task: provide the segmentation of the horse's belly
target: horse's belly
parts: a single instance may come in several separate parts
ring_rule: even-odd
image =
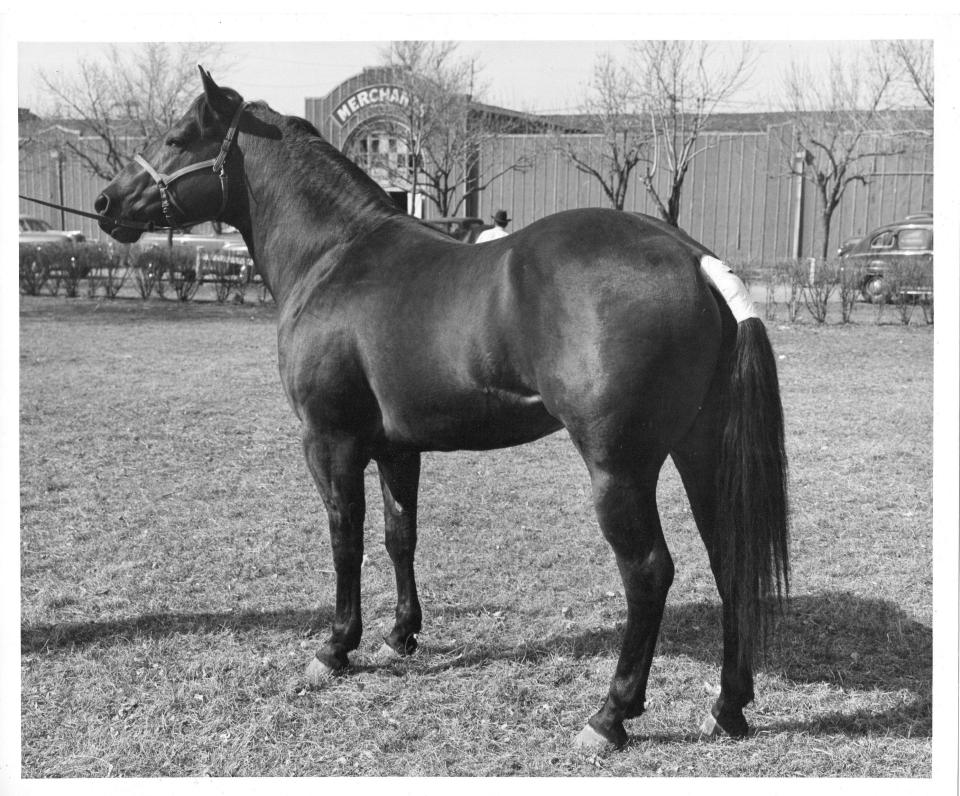
[[[506,447],[532,441],[558,430],[563,425],[547,412],[538,396],[517,394],[491,390],[437,405],[428,400],[399,406],[392,412],[385,412],[383,416],[384,434],[389,442],[424,450],[458,450],[463,449],[482,450]]]

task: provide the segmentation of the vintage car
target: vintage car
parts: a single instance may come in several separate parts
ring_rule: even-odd
[[[186,247],[192,249],[202,248],[209,253],[218,251],[228,244],[242,243],[242,237],[236,229],[229,225],[216,223],[205,223],[185,228],[154,232],[143,234],[138,242],[139,247],[147,248],[153,246],[161,246]]]
[[[20,214],[19,219],[19,243],[41,245],[48,243],[72,243],[83,242],[85,238],[82,232],[77,230],[68,231],[55,229],[45,220],[31,216]]]
[[[143,249],[169,247],[184,251],[190,251],[198,256],[199,278],[203,282],[219,281],[225,278],[236,280],[249,281],[253,274],[252,263],[241,235],[236,229],[229,225],[216,222],[209,222],[185,228],[143,234],[137,244]]]
[[[922,293],[932,291],[933,243],[933,214],[926,212],[910,215],[901,220],[878,227],[865,236],[846,240],[837,252],[842,261],[863,269],[860,291],[865,301],[871,302],[890,299],[893,290],[890,269],[906,267],[910,269],[912,281],[917,284],[897,285],[897,289]]]

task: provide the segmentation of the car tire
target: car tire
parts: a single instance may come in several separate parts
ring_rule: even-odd
[[[888,290],[886,282],[882,276],[873,276],[866,279],[861,288],[861,293],[865,302],[870,303],[881,302],[886,301]]]

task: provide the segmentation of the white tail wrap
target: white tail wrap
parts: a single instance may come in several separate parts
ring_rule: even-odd
[[[738,323],[750,318],[760,318],[753,301],[745,285],[722,260],[706,255],[701,258],[700,264],[703,272],[707,278],[722,295],[735,318]]]

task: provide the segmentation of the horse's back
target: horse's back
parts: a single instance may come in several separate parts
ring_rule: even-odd
[[[311,368],[325,368],[331,378],[352,379],[378,408],[381,433],[423,448],[494,447],[526,441],[565,425],[573,431],[598,425],[629,426],[655,419],[654,426],[666,430],[688,422],[715,368],[720,336],[719,310],[697,268],[698,253],[687,241],[639,216],[611,211],[581,209],[548,217],[497,241],[469,247],[433,234],[408,219],[397,219],[354,248],[340,278],[317,289],[309,324],[316,329],[315,342],[305,347]]]

